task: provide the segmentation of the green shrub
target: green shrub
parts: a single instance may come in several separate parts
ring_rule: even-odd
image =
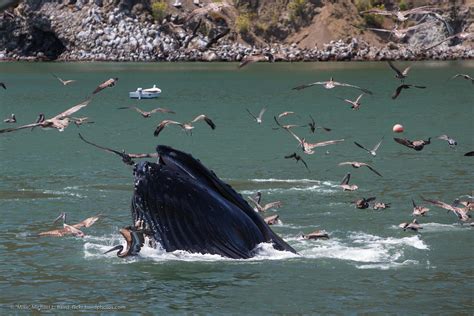
[[[156,21],[160,22],[166,17],[167,13],[168,6],[167,3],[161,0],[154,0],[151,5],[152,14],[153,16]]]

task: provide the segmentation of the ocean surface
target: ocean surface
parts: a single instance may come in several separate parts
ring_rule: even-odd
[[[0,81],[6,84],[7,90],[0,89],[0,119],[16,113],[18,125],[33,122],[41,111],[49,118],[86,99],[99,83],[111,77],[119,77],[117,86],[100,91],[76,116],[86,116],[96,123],[78,127],[71,125],[65,131],[30,129],[0,135],[0,258],[0,314],[18,313],[33,309],[64,311],[112,311],[118,313],[148,311],[162,315],[188,313],[211,314],[343,314],[366,313],[417,314],[471,314],[474,308],[473,287],[474,231],[469,225],[461,225],[453,214],[422,201],[421,196],[451,203],[455,198],[473,195],[474,158],[462,156],[474,148],[474,84],[461,78],[449,80],[456,73],[474,74],[474,61],[395,63],[401,68],[412,65],[407,82],[428,88],[404,90],[395,101],[390,98],[399,82],[385,62],[253,64],[240,70],[232,63],[0,63]],[[260,191],[264,202],[282,201],[283,207],[269,210],[265,216],[279,214],[282,222],[272,228],[298,251],[298,255],[277,251],[267,244],[259,245],[256,258],[248,260],[232,260],[213,255],[192,254],[184,252],[169,253],[145,247],[137,257],[120,259],[114,253],[102,254],[111,247],[124,242],[117,230],[131,223],[130,204],[133,188],[132,168],[122,163],[119,157],[92,147],[78,139],[79,132],[88,140],[120,150],[135,153],[153,152],[157,144],[165,144],[190,153],[232,186],[246,198]],[[316,149],[313,155],[304,154],[294,138],[283,130],[275,130],[274,116],[284,111],[295,111],[294,115],[280,119],[286,124],[308,124],[310,113],[318,124],[332,129],[311,134],[308,127],[295,128],[294,133],[310,142],[344,138],[342,143]],[[90,228],[84,228],[85,237],[35,237],[38,232],[62,227],[51,223],[62,212],[67,212],[69,224],[100,213],[104,216]],[[372,90],[375,94],[363,96],[361,110],[355,111],[337,97],[355,99],[360,90],[339,87],[331,90],[316,86],[296,92],[290,88],[306,83],[327,80],[332,76],[336,79]],[[175,126],[166,127],[157,139],[153,134],[154,128],[163,118],[186,122],[201,113],[207,114],[218,126],[213,131],[203,122],[197,123],[191,137]],[[429,215],[418,219],[423,228],[419,233],[401,230],[397,225],[413,220],[411,199],[430,208]],[[154,85],[162,89],[161,97],[153,100],[131,100],[127,92]],[[351,201],[372,196],[392,206],[387,210],[356,209]],[[393,137],[405,137],[412,140],[431,138],[431,144],[418,152],[394,142]],[[118,110],[125,106],[137,106],[145,110],[162,107],[174,110],[176,114],[155,114],[146,120],[133,110]],[[360,161],[369,163],[384,176],[379,177],[366,168],[355,169],[337,164],[345,161]],[[338,184],[347,172],[352,173],[351,183],[360,186],[356,192],[343,192]],[[323,228],[330,234],[330,240],[304,240],[301,235]],[[355,146],[354,141],[371,148],[384,136],[376,158]],[[264,105],[267,109],[260,126],[245,110],[258,113]],[[310,172],[301,164],[283,157],[298,152],[308,164]],[[445,133],[459,142],[455,149],[436,137]],[[51,74],[78,81],[68,86],[61,85]],[[391,127],[397,123],[404,125],[404,134],[394,134]],[[11,127],[1,121],[1,128]]]

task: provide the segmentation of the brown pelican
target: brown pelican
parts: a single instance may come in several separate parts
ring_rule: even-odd
[[[449,41],[455,38],[459,39],[461,41],[472,39],[474,35],[474,33],[469,32],[465,32],[466,28],[462,31],[447,37],[444,39],[428,47],[422,49],[423,52],[425,52],[438,46],[447,41]]]
[[[164,108],[157,108],[150,111],[144,111],[137,107],[133,106],[130,106],[126,107],[121,107],[118,109],[133,109],[137,111],[139,113],[145,118],[147,118],[151,117],[151,115],[158,112],[163,113],[168,113],[175,114],[175,112],[171,110]]]
[[[132,255],[137,255],[144,243],[144,239],[143,232],[134,230],[130,227],[127,227],[120,229],[120,233],[124,238],[126,242],[126,246],[125,251],[123,246],[119,245],[115,246],[104,253],[105,254],[113,251],[118,250],[117,255],[118,257],[123,258]]]
[[[154,136],[158,136],[159,134],[166,126],[171,125],[177,125],[181,127],[186,133],[189,132],[192,134],[192,129],[193,131],[194,127],[192,124],[198,121],[203,120],[214,130],[216,126],[210,118],[203,114],[196,116],[192,121],[185,123],[181,123],[176,121],[168,120],[163,120],[157,127],[154,132]]]
[[[390,203],[379,202],[375,202],[373,206],[374,211],[375,210],[384,209],[390,208]]]
[[[313,232],[305,235],[304,233],[302,236],[302,238],[307,239],[329,239],[329,237],[328,233],[324,230],[317,230]]]
[[[15,114],[12,113],[10,117],[6,119],[3,120],[3,122],[8,123],[15,123],[17,122]]]
[[[363,29],[375,31],[377,32],[390,33],[390,38],[392,35],[399,40],[403,40],[407,35],[409,32],[414,31],[421,27],[422,25],[423,27],[425,23],[421,24],[419,24],[403,29],[399,29],[397,24],[394,28],[390,29],[392,30],[378,28],[374,28],[368,27]]]
[[[391,61],[387,61],[389,65],[396,73],[395,78],[400,79],[403,84],[405,78],[406,78],[411,67],[410,66],[405,68],[403,71],[401,71],[397,68],[395,67]]]
[[[359,110],[359,109],[361,105],[360,100],[364,94],[360,94],[355,101],[354,101],[347,99],[337,97],[340,99],[350,104],[351,104],[351,108],[354,110]]]
[[[249,114],[253,117],[258,124],[261,124],[262,123],[263,115],[267,109],[266,107],[263,107],[260,112],[258,116],[256,116],[253,114],[247,109],[246,109]]]
[[[412,198],[413,210],[413,216],[425,216],[428,212],[429,210],[430,209],[425,207],[416,205],[415,201]]]
[[[434,7],[428,6],[423,6],[415,8],[408,10],[403,10],[403,11],[399,9],[390,11],[374,8],[367,10],[359,12],[361,14],[370,14],[388,16],[392,17],[396,19],[401,22],[407,21],[410,15],[427,14],[435,13],[435,11],[440,9]]]
[[[337,82],[333,80],[332,76],[329,81],[316,82],[302,85],[292,88],[294,90],[300,90],[316,85],[323,85],[323,87],[327,89],[331,89],[337,87],[337,86],[346,87],[350,87],[361,90],[365,93],[369,94],[373,94],[372,92],[366,89],[353,85],[350,84]]]
[[[0,130],[0,133],[5,133],[27,128],[31,128],[39,126],[45,129],[51,128],[55,128],[61,132],[68,126],[71,120],[69,116],[73,114],[89,104],[92,99],[87,99],[81,103],[49,119],[44,119],[44,115],[40,114],[36,123],[33,123],[13,128],[4,129]]]
[[[469,210],[467,207],[459,207],[447,204],[447,203],[437,200],[426,199],[423,197],[421,197],[424,201],[445,209],[454,213],[458,218],[461,222],[471,222],[471,216],[472,215],[468,214]]]
[[[108,87],[113,87],[116,83],[118,80],[118,78],[110,78],[97,86],[96,89],[91,93],[94,94],[95,94],[99,92]]]
[[[403,89],[408,89],[412,87],[423,89],[427,88],[425,87],[427,86],[423,86],[408,84],[401,84],[401,85],[397,87],[393,95],[392,94],[392,99],[396,99],[399,95]]]
[[[186,22],[190,21],[192,18],[197,17],[204,17],[205,15],[212,14],[216,14],[221,12],[224,8],[228,8],[232,6],[231,5],[227,3],[220,1],[222,2],[214,2],[208,3],[208,4],[194,10],[189,13],[186,18],[185,21]]]
[[[277,214],[270,216],[264,218],[265,223],[267,223],[269,225],[275,225],[279,223],[280,222],[279,217],[279,215]]]
[[[403,229],[405,232],[408,229],[415,231],[419,231],[418,230],[423,228],[417,221],[415,218],[411,223],[404,222],[404,223],[399,224],[399,227]]]
[[[457,145],[457,141],[447,135],[442,135],[438,137],[438,139],[447,141],[449,146],[449,147],[453,148]]]
[[[368,199],[364,198],[357,200],[351,203],[354,203],[356,208],[361,209],[365,209],[369,207],[369,202],[373,201],[377,198],[375,197],[369,197]]]
[[[257,192],[256,197],[257,198],[256,200],[252,197],[248,197],[248,198],[255,206],[255,210],[259,212],[265,212],[270,209],[273,208],[278,208],[282,206],[282,202],[280,201],[271,202],[263,205],[259,203],[261,203],[261,192]]]
[[[380,146],[382,142],[384,137],[382,137],[380,141],[374,146],[372,150],[366,149],[365,147],[354,141],[355,145],[363,149],[369,153],[373,156],[376,156],[376,152]]]
[[[96,214],[98,215],[87,218],[84,220],[76,224],[70,225],[72,227],[79,229],[83,227],[87,228],[91,226],[100,219],[101,216],[102,218],[102,214]],[[64,212],[62,212],[54,221],[54,223],[62,219],[63,221],[63,223],[65,223],[67,218],[67,214]]]
[[[348,172],[342,180],[340,184],[340,186],[343,190],[344,191],[354,191],[358,189],[358,186],[353,184],[354,185],[349,185],[351,174],[349,173]]]
[[[60,237],[68,235],[73,235],[77,237],[84,237],[85,234],[79,229],[84,227],[87,228],[91,226],[102,216],[101,214],[91,217],[85,219],[77,224],[71,225],[66,224],[66,214],[67,213],[63,212],[52,222],[55,223],[61,219],[63,220],[63,228],[39,233],[38,236],[47,236]]]
[[[264,53],[266,54],[252,55],[248,55],[242,58],[242,59],[239,65],[238,66],[239,69],[243,67],[252,63],[266,61],[270,62],[274,62],[274,56],[270,53]]]
[[[461,77],[467,80],[471,80],[471,83],[474,84],[474,78],[466,74],[458,74],[454,75],[451,79],[454,79],[460,77]]]
[[[338,164],[339,166],[346,165],[350,165],[354,168],[359,168],[365,166],[373,172],[379,176],[381,177],[383,176],[372,167],[369,164],[361,162],[353,161],[351,162],[342,162]]]
[[[304,138],[300,138],[294,133],[289,129],[285,129],[299,142],[299,144],[302,148],[304,153],[309,154],[314,154],[315,151],[313,149],[317,147],[321,147],[335,144],[339,142],[343,142],[344,140],[345,139],[337,140],[333,140],[316,143],[308,143]]]
[[[76,82],[76,80],[64,80],[54,74],[51,74],[52,76],[58,80],[65,86],[70,84]]]
[[[396,142],[405,146],[413,149],[417,151],[421,151],[424,147],[426,145],[430,144],[431,137],[430,139],[429,137],[427,141],[423,140],[419,140],[411,141],[407,139],[394,138],[394,139]]]
[[[7,89],[6,86],[4,82],[0,82],[0,87],[1,87],[6,90]]]
[[[301,161],[304,165],[308,171],[310,171],[308,166],[306,162],[302,159],[300,155],[298,155],[294,152],[293,154],[285,156],[284,158],[287,159],[294,159],[297,161],[295,162]]]
[[[316,129],[322,129],[326,131],[332,131],[330,130],[332,129],[321,126],[317,126],[315,122],[315,121],[311,115],[309,115],[311,122],[308,123],[309,128],[310,126],[310,131],[313,133],[315,133]]]
[[[149,158],[159,158],[159,157],[158,153],[138,154],[131,154],[125,153],[124,149],[122,152],[112,149],[98,145],[87,140],[79,133],[80,134],[78,134],[81,140],[93,146],[103,150],[106,151],[113,153],[120,156],[121,157],[123,162],[128,165],[133,165],[136,163],[132,160],[134,159]]]
[[[84,124],[91,124],[95,123],[93,121],[89,121],[89,118],[87,117],[70,117],[70,118],[77,127]]]

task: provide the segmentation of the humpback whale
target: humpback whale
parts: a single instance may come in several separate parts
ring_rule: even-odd
[[[148,237],[154,247],[158,245],[168,252],[183,250],[193,253],[214,254],[236,259],[246,259],[254,256],[257,245],[264,242],[271,243],[276,250],[297,252],[271,229],[260,215],[229,185],[220,180],[213,171],[206,168],[201,162],[190,155],[167,146],[159,145],[157,149],[159,158],[157,163],[144,161],[134,165],[134,190],[131,206],[133,225],[134,236],[132,242],[138,234]],[[138,254],[135,250],[131,255]]]

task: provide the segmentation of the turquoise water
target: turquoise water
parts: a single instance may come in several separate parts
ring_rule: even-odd
[[[462,195],[472,195],[473,159],[462,154],[474,150],[472,119],[474,101],[473,84],[463,79],[449,80],[452,75],[461,72],[473,74],[474,61],[458,62],[414,62],[407,82],[428,86],[425,90],[406,89],[395,102],[390,97],[398,82],[386,63],[319,63],[255,64],[238,71],[233,63],[122,64],[118,63],[0,63],[0,79],[9,89],[0,91],[0,118],[15,112],[19,124],[31,123],[40,111],[50,117],[82,101],[101,82],[111,77],[119,77],[118,85],[97,94],[89,105],[76,114],[89,117],[96,123],[78,127],[72,125],[64,131],[25,130],[0,135],[0,211],[2,215],[0,235],[0,255],[4,258],[0,280],[0,303],[3,312],[12,313],[31,308],[95,311],[99,308],[121,312],[151,311],[164,314],[191,312],[212,314],[227,313],[265,314],[274,313],[442,313],[471,313],[473,308],[473,230],[467,225],[460,225],[453,215],[431,205],[428,217],[418,218],[423,227],[419,234],[398,229],[398,223],[412,220],[412,198],[422,205],[420,195],[449,202]],[[133,185],[132,170],[113,155],[96,149],[82,142],[77,135],[79,131],[90,141],[128,152],[153,152],[157,144],[166,144],[191,153],[246,197],[262,191],[264,203],[280,199],[284,205],[266,215],[279,214],[283,223],[272,228],[298,251],[299,255],[276,251],[262,244],[255,259],[231,260],[209,255],[169,253],[145,247],[139,257],[123,259],[101,253],[123,240],[117,230],[131,223],[130,207]],[[272,116],[284,111],[295,111],[295,115],[284,118],[285,123],[306,124],[310,113],[318,124],[332,128],[331,132],[310,133],[308,128],[294,129],[295,133],[311,142],[345,138],[344,143],[316,149],[315,155],[303,155],[291,134],[275,129]],[[99,213],[105,216],[93,226],[84,230],[86,237],[38,238],[30,236],[56,227],[51,221],[62,211],[67,212],[71,223]],[[360,91],[346,88],[327,90],[316,86],[297,92],[290,88],[305,83],[331,78],[358,85],[376,92],[373,96],[363,96],[361,110],[355,111],[337,97],[356,99]],[[207,114],[217,126],[213,132],[205,123],[198,123],[191,137],[175,127],[168,127],[155,139],[153,129],[164,118],[186,121],[201,113]],[[405,131],[401,136],[410,139],[432,139],[432,143],[419,153],[394,142],[392,128],[395,123],[403,124]],[[127,92],[156,84],[164,91],[158,100],[129,100]],[[391,204],[392,208],[381,211],[355,209],[351,201],[370,196]],[[160,106],[175,110],[177,114],[157,114],[146,120],[134,111],[116,108],[135,105],[147,110]],[[384,176],[379,177],[367,170],[336,166],[341,161],[367,161]],[[352,173],[351,183],[359,185],[359,191],[345,193],[337,186],[347,171]],[[318,241],[303,240],[300,235],[324,228],[332,238]],[[375,158],[353,145],[353,140],[371,148],[384,135],[384,140]],[[301,154],[312,170],[282,157],[296,151]],[[256,113],[264,106],[269,107],[260,126],[244,110]],[[445,133],[459,141],[456,149],[449,148],[446,142],[435,138]],[[64,88],[50,73],[78,82]]]

